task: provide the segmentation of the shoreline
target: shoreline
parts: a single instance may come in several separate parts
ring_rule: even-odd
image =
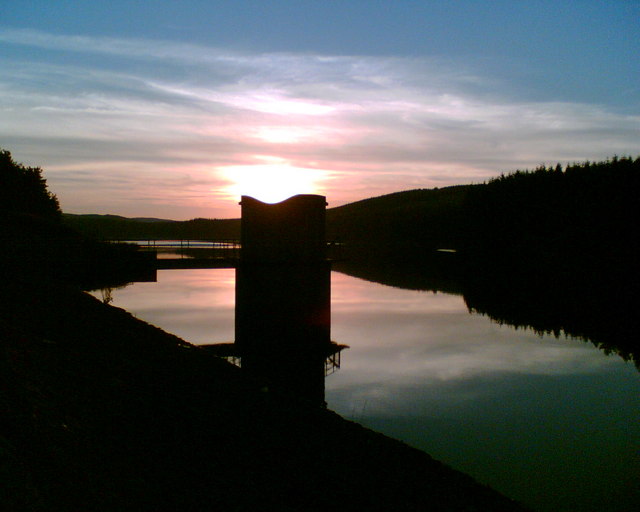
[[[271,508],[282,510],[358,509],[381,510],[525,510],[509,499],[407,445],[346,420],[325,409],[287,402],[282,396],[263,392],[234,366],[181,339],[63,283],[10,279],[0,291],[1,310],[3,397],[8,412],[2,434],[3,476],[13,510],[199,510],[203,509],[244,510]]]

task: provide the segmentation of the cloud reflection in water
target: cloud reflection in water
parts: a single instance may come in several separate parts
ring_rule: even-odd
[[[235,269],[217,269],[213,270],[178,270],[158,271],[158,280],[154,283],[138,283],[113,291],[113,305],[123,308],[145,321],[157,326],[194,344],[233,341],[234,337],[235,277]],[[98,298],[100,293],[94,293]]]
[[[498,325],[481,316],[469,314],[461,296],[397,289],[333,272],[332,277],[332,339],[352,347],[343,353],[341,369],[326,379],[326,399],[331,410],[419,448],[537,510],[630,510],[640,497],[634,490],[634,477],[640,473],[637,449],[640,444],[640,376],[633,365],[614,355],[607,356],[588,342],[537,335],[530,331]],[[140,283],[114,292],[114,305],[127,309],[140,318],[197,344],[234,340],[235,271],[231,269],[211,270],[160,271],[157,283]]]
[[[413,445],[537,510],[623,510],[635,500],[630,474],[640,474],[640,461],[636,456],[640,438],[640,377],[633,366],[614,355],[608,356],[589,343],[567,338],[541,337],[530,331],[494,324],[485,317],[469,314],[461,296],[397,289],[334,273],[332,285],[332,338],[352,347],[342,357],[342,370],[328,378],[326,398],[330,408],[369,427]]]
[[[504,373],[543,374],[547,375],[594,371],[610,363],[601,352],[582,342],[568,338],[541,337],[531,331],[514,329],[489,322],[486,318],[469,314],[461,296],[397,289],[334,273],[332,287],[332,335],[336,340],[349,344],[352,348],[345,356],[343,364],[344,371],[337,375],[330,386],[334,389],[380,381],[392,381],[397,386],[420,382],[425,383],[465,379],[475,376]]]

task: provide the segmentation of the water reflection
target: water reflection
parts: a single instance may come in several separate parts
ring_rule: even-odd
[[[640,377],[633,366],[572,338],[540,336],[530,330],[519,330],[489,322],[481,316],[469,315],[463,297],[389,287],[333,273],[333,334],[350,341],[351,349],[340,373],[327,382],[327,402],[336,412],[417,447],[538,510],[632,510],[637,503],[638,449],[640,445]]]
[[[638,488],[640,433],[640,374],[616,355],[607,356],[592,345],[570,338],[549,336],[492,322],[486,317],[470,314],[462,295],[401,289],[331,272],[331,331],[334,339],[347,341],[351,348],[340,370],[326,379],[326,402],[338,413],[419,448],[537,510],[621,511],[634,509],[640,499]],[[141,283],[113,292],[114,304],[190,341],[201,344],[234,339],[235,274],[233,270],[159,271],[157,284]]]
[[[534,373],[549,374],[588,370],[608,364],[607,359],[589,346],[563,338],[542,338],[533,332],[493,324],[478,316],[468,314],[462,297],[438,293],[411,291],[377,285],[334,273],[333,284],[334,331],[341,339],[358,340],[352,351],[367,350],[346,362],[347,372],[338,379],[353,379],[358,371],[376,376],[393,375],[410,380],[416,376],[442,381],[502,370],[518,373]]]
[[[199,345],[220,341],[234,341],[235,269],[190,270],[172,270],[158,271],[156,282],[139,282],[111,290],[114,306],[123,308],[143,320],[161,328],[195,344]],[[103,296],[100,291],[94,291],[93,295],[102,300]]]
[[[340,271],[366,280],[399,288],[449,293],[463,296],[469,312],[486,316],[496,323],[532,330],[538,334],[566,335],[592,343],[606,353],[616,353],[625,360],[633,360],[640,371],[640,348],[636,340],[638,330],[637,311],[640,306],[633,276],[626,276],[625,280],[611,280],[604,276],[585,276],[580,280],[576,276],[559,271],[552,280],[539,279],[534,272],[518,273],[497,266],[484,268],[479,272],[466,267],[461,261],[442,254],[425,259],[421,265],[411,264],[400,265],[377,261],[357,262],[343,262],[337,267]]]

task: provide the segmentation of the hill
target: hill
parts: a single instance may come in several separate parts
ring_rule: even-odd
[[[395,251],[398,246],[407,252],[416,246],[418,240],[423,247],[427,244],[432,248],[449,247],[460,243],[458,234],[465,198],[471,186],[457,186],[438,189],[422,189],[395,193],[364,200],[327,210],[327,239],[347,242],[351,247],[368,248],[375,244],[377,251],[383,251],[387,245]],[[77,215],[65,213],[63,219],[65,224],[92,238],[106,239],[238,239],[240,235],[240,219],[195,219],[188,221],[176,221],[161,219],[128,218],[114,215]]]
[[[327,226],[329,237],[341,240],[349,246],[350,256],[358,260],[382,259],[388,261],[421,263],[439,249],[456,249],[465,262],[476,268],[490,266],[504,270],[516,266],[518,271],[530,271],[532,267],[571,272],[577,268],[593,270],[606,262],[607,266],[631,266],[640,254],[636,222],[640,209],[637,192],[640,186],[640,158],[618,157],[609,160],[551,167],[541,166],[532,171],[516,171],[481,184],[401,192],[370,199],[331,209],[327,213]]]
[[[466,198],[473,185],[467,185],[433,189],[422,189],[399,192],[360,201],[328,210],[327,215],[327,226],[328,238],[338,240],[347,244],[350,258],[363,259],[383,258],[402,259],[420,259],[440,248],[458,247],[461,243],[464,232],[464,212]]]
[[[353,261],[381,260],[398,264],[421,264],[432,259],[437,249],[455,249],[459,259],[472,268],[497,268],[505,272],[515,266],[514,271],[527,272],[533,267],[550,272],[560,271],[588,273],[605,263],[608,267],[629,267],[640,254],[640,245],[635,220],[640,212],[637,190],[640,186],[640,158],[616,157],[602,162],[586,162],[568,166],[540,167],[532,171],[516,171],[482,184],[404,191],[364,200],[327,210],[327,239],[342,242],[344,246],[343,256]],[[181,222],[158,219],[130,219],[114,216],[74,215],[64,214],[64,223],[94,238],[127,239],[238,239],[240,229],[240,219],[197,219]]]
[[[239,239],[240,219],[194,219],[187,221],[179,221],[151,218],[128,218],[115,215],[79,215],[63,213],[63,222],[68,226],[87,236],[95,239],[122,240],[157,239]]]

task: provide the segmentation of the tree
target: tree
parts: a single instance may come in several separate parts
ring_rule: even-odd
[[[25,214],[55,220],[61,219],[61,211],[57,197],[48,190],[46,182],[42,175],[43,171],[38,167],[28,167],[14,161],[9,151],[0,148],[0,213],[4,216],[11,214]]]

